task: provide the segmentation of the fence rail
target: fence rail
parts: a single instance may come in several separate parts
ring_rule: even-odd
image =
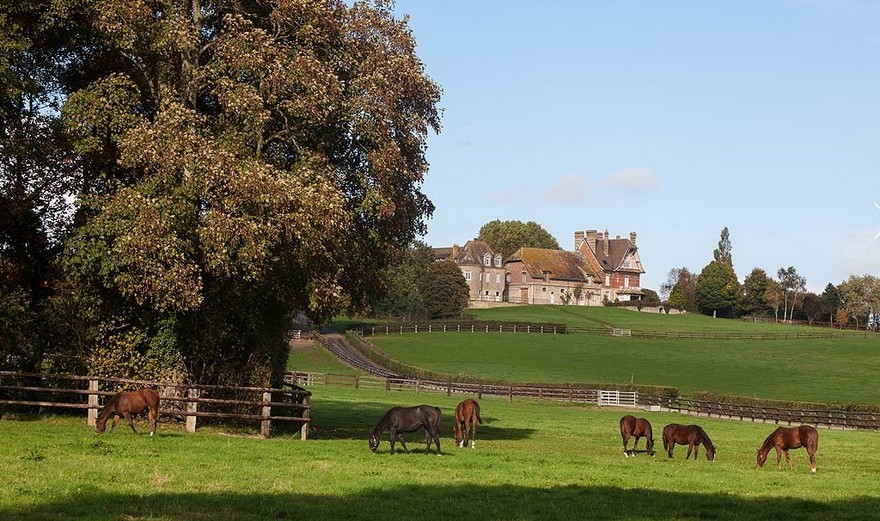
[[[880,430],[880,413],[870,412],[858,412],[823,409],[798,409],[794,410],[763,406],[754,406],[692,399],[681,397],[673,399],[642,394],[640,398],[642,404],[662,410],[700,416],[734,419],[745,421],[758,421],[779,424],[809,424],[844,429]]]
[[[496,385],[411,379],[401,378],[302,372],[287,372],[284,379],[291,383],[304,386],[327,385],[360,389],[382,389],[388,391],[442,392],[448,395],[461,394],[503,397],[511,401],[515,398],[561,401],[633,408],[643,407],[655,410],[746,421],[757,421],[781,424],[808,424],[845,429],[880,430],[880,413],[866,413],[831,410],[788,410],[779,408],[733,404],[690,399],[686,397],[671,398],[636,392],[593,389],[562,388],[531,386]]]
[[[515,333],[576,334],[600,336],[623,336],[642,339],[705,340],[783,340],[822,339],[859,336],[880,339],[880,334],[874,331],[862,330],[858,332],[838,330],[787,332],[761,332],[757,333],[739,332],[700,332],[644,330],[607,327],[569,327],[564,324],[517,323],[496,322],[478,323],[469,322],[460,323],[417,323],[369,325],[359,325],[353,329],[365,336],[385,335],[411,333],[429,333],[450,332],[489,333],[498,332]]]
[[[287,389],[256,387],[238,387],[192,384],[178,384],[163,382],[40,373],[31,373],[0,371],[0,404],[19,406],[71,409],[87,409],[87,423],[94,427],[101,397],[111,396],[120,391],[145,386],[158,387],[161,399],[160,416],[184,418],[188,432],[195,432],[198,418],[212,418],[260,422],[260,431],[266,437],[270,436],[272,421],[300,423],[300,435],[303,440],[307,439],[309,424],[311,420],[311,392],[294,385]]]

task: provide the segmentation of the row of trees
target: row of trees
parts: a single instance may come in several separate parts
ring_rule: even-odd
[[[0,328],[0,368],[37,369],[129,377],[184,378],[204,382],[278,384],[287,352],[285,337],[292,315],[301,310],[318,323],[346,309],[364,309],[383,291],[385,270],[424,229],[434,207],[420,189],[427,166],[425,151],[427,133],[439,130],[439,87],[426,75],[406,21],[394,18],[392,1],[345,2],[341,0],[264,2],[55,0],[51,2],[0,2]]]
[[[778,321],[805,320],[810,322],[819,321],[834,323],[878,326],[877,315],[880,310],[880,278],[870,275],[853,275],[837,285],[828,283],[821,295],[806,291],[806,280],[793,266],[778,268],[775,279],[762,268],[755,267],[740,284],[733,269],[729,231],[724,227],[718,246],[713,253],[713,260],[697,275],[683,267],[670,270],[667,280],[661,287],[661,294],[665,299],[664,304],[672,308],[724,317],[744,316],[771,317]]]

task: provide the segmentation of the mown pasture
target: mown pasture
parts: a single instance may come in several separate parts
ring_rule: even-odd
[[[454,375],[462,375],[512,382],[561,383],[629,383],[676,386],[685,394],[697,391],[710,391],[765,398],[820,402],[880,403],[880,387],[869,384],[880,369],[880,336],[841,332],[832,338],[770,339],[649,339],[575,334],[475,333],[434,333],[377,335],[371,339],[392,357],[410,365]],[[485,319],[563,322],[570,316],[569,325],[595,320],[617,327],[650,330],[750,333],[756,331],[784,334],[793,331],[794,326],[751,323],[692,315],[665,315],[640,313],[621,309],[533,306],[474,312]],[[799,331],[828,332],[827,329],[798,327]],[[679,321],[670,326],[667,319]]]
[[[109,520],[422,519],[455,519],[465,516],[484,520],[597,519],[721,519],[725,520],[818,519],[870,519],[880,508],[880,433],[821,430],[817,475],[811,476],[804,451],[793,451],[794,469],[777,471],[773,461],[762,469],[755,469],[755,450],[775,425],[690,417],[664,413],[645,413],[658,432],[669,422],[702,424],[718,447],[718,461],[685,461],[681,446],[671,461],[662,454],[624,458],[616,424],[623,410],[527,400],[482,399],[483,419],[475,450],[454,448],[451,439],[451,413],[460,396],[314,387],[312,435],[306,443],[285,434],[268,440],[206,428],[192,435],[171,424],[161,424],[157,438],[120,429],[109,435],[95,435],[82,418],[54,417],[38,419],[7,416],[0,422],[0,464],[5,471],[0,491],[0,520],[105,519]],[[444,409],[444,456],[424,455],[423,435],[407,435],[412,454],[388,454],[387,433],[376,455],[368,451],[366,437],[379,416],[392,405],[434,404]]]

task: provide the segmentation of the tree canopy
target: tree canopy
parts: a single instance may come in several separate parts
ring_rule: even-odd
[[[695,288],[695,301],[700,313],[716,316],[727,317],[731,316],[738,301],[740,289],[733,268],[724,261],[712,260],[702,271],[698,277]]]
[[[503,221],[499,220],[493,220],[483,225],[479,230],[478,239],[486,242],[495,253],[500,253],[505,259],[522,247],[529,247],[551,249],[560,249],[558,242],[549,232],[536,222],[530,221],[525,223],[514,220]]]
[[[60,151],[51,155],[53,168],[27,168],[42,180],[51,179],[60,163],[71,169],[78,206],[63,262],[68,277],[98,306],[101,337],[93,344],[114,345],[204,380],[245,375],[263,382],[277,378],[284,346],[285,317],[300,309],[319,323],[347,308],[361,308],[381,289],[381,272],[424,228],[434,207],[419,187],[427,170],[425,149],[428,132],[439,131],[439,87],[426,75],[406,20],[394,19],[391,1],[347,3],[341,0],[264,2],[108,2],[104,0],[58,0],[0,20],[10,31],[0,61],[0,99],[7,114],[27,93],[8,77],[16,60],[34,64],[30,79],[59,110],[38,112],[54,119],[39,128],[60,128],[59,136],[45,139]],[[105,370],[123,377],[113,355],[94,352],[93,362],[103,359]],[[28,122],[26,117],[14,113],[5,121]]]

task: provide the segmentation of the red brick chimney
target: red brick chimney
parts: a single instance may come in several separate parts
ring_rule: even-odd
[[[603,245],[603,251],[606,256],[610,255],[609,254],[609,233],[606,228],[606,230],[603,235],[604,242]]]

